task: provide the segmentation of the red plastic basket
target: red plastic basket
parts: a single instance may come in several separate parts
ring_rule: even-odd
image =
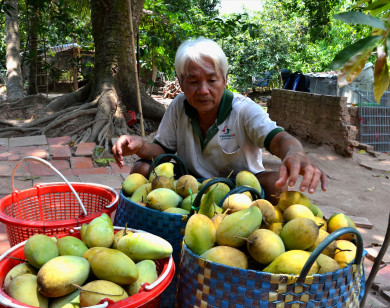
[[[122,300],[115,302],[104,298],[99,304],[91,307],[96,308],[102,308],[106,307],[113,308],[122,308],[120,307],[133,308],[139,307],[146,308],[158,308],[160,304],[161,294],[168,286],[174,277],[175,271],[175,265],[172,256],[171,257],[155,261],[157,270],[159,275],[158,279],[152,284],[145,284],[138,293]],[[0,307],[4,307],[23,308],[27,307],[36,308],[22,303],[11,298],[4,291],[3,286],[4,280],[8,272],[15,266],[23,262],[16,259],[25,259],[24,250],[24,245],[27,241],[23,241],[10,249],[0,256]],[[67,233],[56,235],[58,237],[70,235],[81,238],[79,230],[69,229]],[[127,229],[133,232],[145,232],[143,231],[129,228]],[[116,231],[123,229],[122,227],[114,227]]]
[[[69,183],[61,173],[48,162],[42,159],[31,156],[26,156],[14,168],[12,176],[12,193],[0,199],[0,222],[4,223],[9,242],[11,246],[26,240],[35,233],[42,233],[50,236],[62,233],[66,233],[70,228],[80,226],[84,223],[88,223],[103,213],[110,215],[116,209],[119,197],[118,193],[112,188],[107,186],[93,183]],[[36,160],[53,169],[66,183],[45,183],[37,184],[33,187],[25,190],[19,191],[14,188],[14,178],[17,167],[25,160]]]

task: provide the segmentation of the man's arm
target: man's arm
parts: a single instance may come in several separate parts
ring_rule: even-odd
[[[129,135],[122,135],[117,141],[113,147],[112,150],[115,159],[119,167],[123,168],[123,157],[135,154],[143,159],[152,159],[160,155],[165,153],[163,149],[160,145],[153,143],[147,143],[143,138],[139,136]]]
[[[282,160],[282,164],[279,170],[279,177],[275,184],[278,188],[282,187],[287,183],[289,187],[294,187],[300,174],[303,178],[299,188],[303,193],[307,188],[309,193],[313,193],[321,180],[321,187],[323,191],[327,191],[327,175],[312,163],[305,153],[302,145],[296,138],[284,131],[283,131],[276,134],[273,138],[270,144],[270,149],[271,153],[277,156]]]

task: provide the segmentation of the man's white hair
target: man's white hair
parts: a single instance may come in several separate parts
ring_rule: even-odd
[[[188,61],[192,61],[200,65],[204,64],[205,58],[210,58],[213,62],[216,70],[221,70],[223,77],[226,82],[226,78],[228,70],[228,63],[227,58],[224,52],[220,46],[215,42],[213,40],[202,37],[198,37],[200,38],[187,40],[182,43],[179,47],[176,53],[175,60],[175,68],[178,79],[181,81],[183,77],[186,73],[186,65]]]

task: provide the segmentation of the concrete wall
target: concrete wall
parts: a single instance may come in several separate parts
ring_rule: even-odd
[[[356,107],[352,113],[347,106],[347,98],[343,97],[317,94],[279,89],[274,89],[268,107],[268,112],[271,118],[286,130],[294,135],[305,139],[314,144],[325,144],[333,146],[336,152],[345,156],[351,156],[353,152],[354,147],[359,144],[358,137]]]

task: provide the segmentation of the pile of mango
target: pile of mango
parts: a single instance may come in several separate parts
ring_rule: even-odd
[[[215,210],[198,212],[190,217],[186,226],[184,241],[192,252],[209,261],[243,269],[251,269],[280,274],[299,275],[311,253],[329,234],[343,227],[357,228],[351,218],[342,213],[335,214],[325,220],[319,207],[311,202],[304,194],[298,191],[288,191],[281,194],[277,206],[273,206],[270,202],[264,199],[251,199],[250,195],[241,193],[228,195],[225,199],[220,210]],[[354,242],[355,234],[345,234],[330,242],[314,262],[308,275],[332,272],[345,267],[354,260],[357,248]],[[202,200],[206,199],[207,195]]]
[[[7,273],[4,282],[4,290],[12,298],[24,304],[36,307],[48,308],[59,308],[64,307],[71,308],[92,306],[98,304],[104,297],[116,302],[138,293],[144,283],[153,283],[158,277],[158,270],[154,261],[169,257],[172,253],[172,247],[170,243],[160,237],[144,232],[135,232],[125,229],[115,232],[110,217],[104,213],[87,224],[83,224],[80,230],[81,239],[74,236],[67,236],[56,238],[41,234],[35,234],[28,239],[24,246],[24,254],[27,262],[18,264]]]

